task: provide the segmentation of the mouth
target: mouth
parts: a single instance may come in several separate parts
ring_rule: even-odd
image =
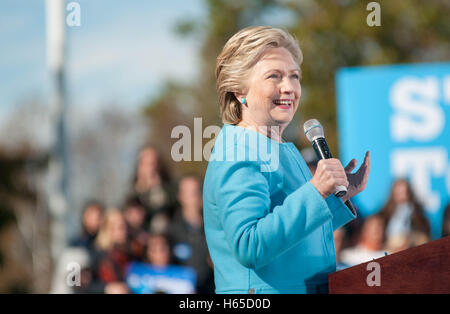
[[[294,100],[292,99],[275,99],[277,100],[273,100],[273,104],[277,106],[278,108],[283,109],[289,109],[293,107],[294,105]]]

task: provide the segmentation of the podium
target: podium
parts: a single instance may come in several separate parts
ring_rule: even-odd
[[[416,294],[420,293],[429,294],[450,293],[450,236],[399,252],[376,259],[339,271],[329,274],[329,294]]]

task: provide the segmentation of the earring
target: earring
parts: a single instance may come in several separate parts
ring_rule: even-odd
[[[246,99],[244,98],[241,99],[242,104],[245,104],[246,103]]]

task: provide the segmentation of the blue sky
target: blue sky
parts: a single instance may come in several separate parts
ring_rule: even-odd
[[[172,32],[176,22],[186,18],[200,19],[206,13],[202,0],[135,0],[131,1],[77,0],[81,8],[81,27],[67,27],[67,48],[66,59],[67,81],[69,105],[74,106],[82,110],[90,110],[103,104],[114,103],[127,108],[137,109],[150,96],[156,95],[163,82],[169,78],[186,81],[197,75],[197,53],[200,40],[196,38],[181,38]],[[1,0],[0,5],[0,119],[4,118],[20,101],[35,98],[46,100],[49,93],[49,73],[46,60],[45,0]]]

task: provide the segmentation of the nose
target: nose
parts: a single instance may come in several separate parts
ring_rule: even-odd
[[[287,77],[286,77],[281,81],[280,86],[280,93],[283,94],[290,94],[294,93],[295,89],[292,81]]]

